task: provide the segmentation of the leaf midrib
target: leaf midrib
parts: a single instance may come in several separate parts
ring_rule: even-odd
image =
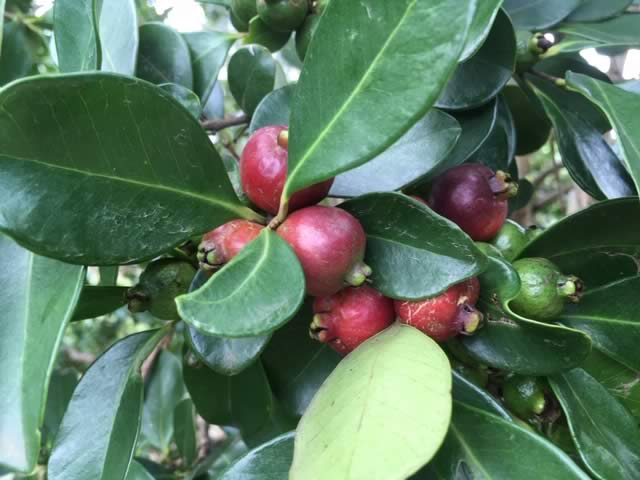
[[[341,117],[358,95],[363,89],[370,76],[377,66],[380,60],[384,55],[416,4],[418,0],[413,0],[407,6],[405,12],[394,29],[388,37],[378,53],[373,60],[354,89],[349,95],[346,100],[327,125],[320,133],[315,140],[306,151],[289,174],[287,182],[284,191],[289,197],[288,186],[296,176],[298,172],[304,165],[307,159],[314,153],[318,146],[330,132]]]
[[[241,214],[242,209],[237,206],[216,199],[211,197],[207,197],[188,190],[180,190],[166,185],[145,183],[139,180],[123,177],[116,177],[109,175],[80,170],[74,168],[53,164],[46,163],[39,160],[24,157],[12,156],[0,153],[0,160],[5,159],[16,161],[31,162],[42,166],[46,168],[60,170],[81,176],[99,178],[111,181],[117,183],[123,183],[142,187],[148,189],[168,192],[179,196],[183,196],[191,198],[213,205],[218,205],[235,212]]]

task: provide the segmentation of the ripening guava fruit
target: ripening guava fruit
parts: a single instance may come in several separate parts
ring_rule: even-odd
[[[256,223],[247,220],[238,219],[229,222],[204,235],[201,242],[198,247],[197,257],[201,268],[205,270],[210,270],[218,268],[228,262],[241,251],[244,247],[258,236],[264,227]]]
[[[435,297],[418,301],[404,301],[396,300],[394,304],[396,312],[401,322],[412,326],[420,330],[438,342],[444,342],[460,334],[470,335],[474,333],[482,326],[483,316],[474,306],[479,296],[479,282],[471,280],[453,286],[443,293]]]
[[[491,243],[500,251],[502,255],[507,261],[514,261],[524,249],[528,243],[525,229],[514,221],[507,219],[494,238]]]
[[[307,293],[312,296],[320,297],[334,294],[346,286],[361,286],[371,273],[371,269],[363,262],[366,244],[366,235],[358,220],[342,209],[322,206],[312,206],[294,212],[278,227],[277,232],[293,249],[299,259],[305,273]]]
[[[278,213],[282,193],[287,176],[288,144],[288,131],[285,125],[263,127],[255,132],[249,140],[243,151],[240,162],[240,175],[242,187],[248,198],[258,207],[267,212],[274,214]],[[317,203],[326,197],[333,182],[333,178],[306,188],[294,194],[289,201],[289,212]]]
[[[273,30],[283,32],[290,32],[298,28],[304,21],[309,11],[309,4],[308,0],[256,0],[258,16]]]
[[[393,301],[366,284],[359,287],[348,287],[331,296],[315,298],[313,309],[315,315],[310,328],[310,335],[321,342],[326,343],[339,353],[344,354],[349,353],[365,341],[388,327],[394,322],[395,316]]]
[[[564,276],[555,264],[545,258],[524,258],[512,263],[520,278],[521,282],[521,289],[517,297],[510,302],[510,308],[516,313],[524,317],[536,320],[545,321],[553,320],[562,312],[567,301],[577,302],[582,294],[583,284],[576,276]]]
[[[511,375],[505,381],[503,387],[503,398],[506,405],[509,409],[519,417],[526,420],[535,415],[540,415],[544,410],[546,406],[545,391],[545,385],[542,379],[534,377],[515,375]]]
[[[138,284],[127,291],[128,309],[133,312],[149,311],[155,317],[164,320],[178,320],[179,316],[175,302],[177,296],[187,293],[196,272],[195,268],[188,262],[181,260],[169,258],[152,261],[140,276]]]
[[[511,197],[517,193],[517,184],[510,179],[509,175],[501,171],[495,172],[483,165],[477,164],[465,164],[450,169],[434,180],[428,203],[435,212],[453,221],[475,241],[487,241],[492,239],[498,232],[504,223],[508,212],[507,199]]]

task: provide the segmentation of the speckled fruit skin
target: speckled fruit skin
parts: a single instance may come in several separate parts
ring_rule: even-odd
[[[477,277],[473,277],[457,285],[460,294],[459,298],[458,303],[466,303],[470,305],[475,306],[479,298],[480,294],[480,283]]]
[[[313,309],[316,316],[310,330],[311,334],[320,341],[329,345],[340,354],[346,354],[352,351],[365,341],[388,327],[394,322],[395,316],[393,301],[367,285],[355,288],[351,287],[342,290],[332,296],[316,298],[314,302]]]
[[[361,225],[352,215],[338,208],[319,206],[312,206],[293,212],[276,231],[293,249],[301,263],[305,274],[308,295],[319,297],[332,295],[344,287],[347,274],[363,260],[366,246],[366,235]]]
[[[420,330],[430,337],[439,342],[443,342],[453,337],[459,333],[459,328],[454,319],[458,310],[458,300],[460,296],[460,287],[456,284],[442,294],[433,298],[415,302],[405,301],[394,301],[395,310],[401,322],[414,327]]]
[[[280,200],[287,175],[288,149],[278,144],[278,136],[288,128],[282,125],[264,127],[256,131],[251,137],[243,151],[240,162],[240,175],[242,187],[247,196],[256,206],[265,211],[277,215],[280,204]],[[294,194],[289,202],[289,212],[317,203],[326,197],[333,183],[333,178],[324,182],[313,185]]]
[[[256,3],[258,15],[273,31],[290,32],[299,27],[304,21],[309,10],[309,4],[308,0],[257,0]]]
[[[464,164],[449,170],[434,180],[429,200],[429,204],[434,211],[454,222],[474,240],[479,241],[487,241],[493,239],[504,223],[508,213],[508,206],[507,201],[498,199],[492,190],[489,181],[495,174],[492,170],[481,164]]]
[[[204,236],[198,248],[198,257],[202,268],[209,268],[224,264],[228,262],[240,252],[245,246],[256,238],[261,232],[264,227],[253,222],[239,219],[231,221],[215,229]],[[207,261],[206,256],[215,256],[215,261]]]
[[[521,282],[521,289],[517,297],[510,302],[510,307],[514,312],[527,318],[544,321],[553,320],[564,310],[565,298],[558,293],[558,284],[562,275],[557,266],[547,259],[541,258],[524,258],[512,263],[520,278]]]
[[[415,302],[398,300],[394,302],[395,311],[401,322],[414,327],[420,330],[438,342],[444,342],[463,332],[465,328],[465,321],[478,315],[481,323],[482,317],[474,307],[480,295],[480,281],[474,277],[465,281],[450,287],[445,293],[433,298]],[[474,324],[474,330],[468,333],[473,333],[480,325]]]

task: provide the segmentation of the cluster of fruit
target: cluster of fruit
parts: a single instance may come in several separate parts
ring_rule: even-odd
[[[295,31],[296,50],[301,60],[305,57],[308,46],[318,24],[319,19],[329,0],[232,0],[230,17],[234,28],[240,32],[250,31],[252,22],[259,22],[275,34],[288,34]]]
[[[366,247],[366,234],[357,219],[340,208],[315,205],[328,195],[334,180],[327,180],[296,193],[289,202],[290,214],[276,231],[294,250],[305,272],[307,293],[316,298],[313,307],[315,315],[309,331],[312,336],[345,355],[367,339],[391,325],[397,316],[401,322],[414,326],[441,343],[461,333],[472,334],[482,325],[482,315],[475,307],[481,290],[477,277],[453,286],[439,296],[421,301],[402,301],[389,299],[365,283],[372,271],[363,261]],[[434,181],[428,201],[414,197],[440,214],[455,222],[475,241],[485,241],[496,237],[508,215],[507,199],[516,193],[517,187],[505,173],[492,171],[483,165],[470,164],[456,167],[446,172]],[[251,136],[240,158],[240,177],[243,190],[254,205],[267,213],[277,215],[287,172],[288,150],[288,131],[286,126],[268,126],[260,129]],[[214,271],[229,261],[260,233],[264,226],[245,220],[234,220],[205,235],[198,249],[198,259],[202,269]]]
[[[345,355],[369,338],[391,325],[397,319],[420,330],[438,342],[445,342],[459,334],[471,335],[483,325],[483,314],[474,307],[480,296],[481,285],[477,278],[470,278],[435,297],[417,301],[394,300],[386,297],[366,283],[373,270],[364,263],[366,235],[358,220],[341,208],[316,205],[327,197],[334,182],[330,179],[297,192],[289,201],[289,215],[275,230],[288,243],[298,257],[305,275],[307,294],[315,298],[313,309],[315,315],[310,327],[311,336]],[[536,320],[553,320],[562,310],[566,300],[577,301],[581,293],[582,283],[575,277],[562,275],[554,264],[543,258],[527,258],[515,260],[530,241],[540,233],[539,229],[526,229],[507,219],[509,198],[517,193],[517,186],[508,175],[479,164],[466,164],[449,169],[432,182],[428,198],[413,197],[417,204],[425,204],[434,211],[454,222],[486,251],[490,249],[510,261],[520,277],[522,285],[520,293],[510,304],[514,312]],[[240,177],[243,190],[254,206],[269,214],[278,215],[288,168],[288,130],[286,126],[267,126],[256,131],[245,146],[240,161]],[[162,259],[150,264],[141,277],[139,285],[129,291],[129,308],[133,311],[149,310],[160,318],[174,319],[178,316],[173,299],[186,291],[195,271],[189,263],[173,259]],[[238,219],[229,222],[206,234],[198,246],[197,257],[200,268],[212,274],[232,259],[267,227],[247,220]]]

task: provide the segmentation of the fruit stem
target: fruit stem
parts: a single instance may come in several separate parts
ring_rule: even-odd
[[[498,170],[493,177],[489,178],[489,184],[492,191],[498,200],[506,200],[517,195],[518,191],[518,186],[517,182],[513,181],[510,175],[504,171]]]
[[[558,282],[558,291],[559,295],[566,298],[573,303],[578,303],[583,294],[584,290],[584,284],[578,277],[571,275],[572,276],[561,277]]]
[[[372,269],[367,265],[361,261],[356,263],[346,275],[345,278],[345,282],[349,285],[354,287],[358,287],[364,284],[367,279],[372,273]]]
[[[267,226],[270,230],[275,230],[283,223],[286,218],[288,214],[288,210],[289,200],[284,198],[284,192],[281,198],[280,207],[277,215],[271,220]]]

